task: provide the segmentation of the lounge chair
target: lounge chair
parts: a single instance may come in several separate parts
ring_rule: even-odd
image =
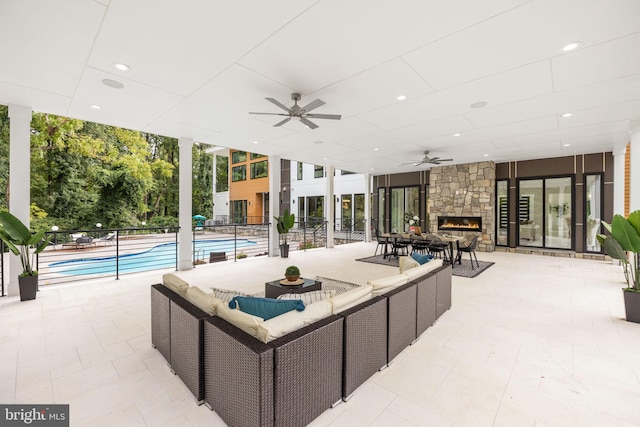
[[[113,245],[114,240],[115,240],[116,234],[115,232],[111,232],[104,236],[98,239],[98,243],[104,245],[108,245],[106,244]]]

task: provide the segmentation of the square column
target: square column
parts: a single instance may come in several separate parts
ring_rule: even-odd
[[[178,270],[188,270],[193,268],[193,261],[192,250],[193,244],[192,221],[192,178],[193,174],[192,167],[192,155],[193,139],[189,138],[179,138],[178,142],[179,148],[179,221],[180,230],[178,237]]]
[[[9,105],[8,114],[10,121],[10,148],[9,161],[10,165],[9,176],[9,209],[11,213],[23,222],[26,226],[30,227],[30,126],[32,115],[32,108],[23,106]],[[18,276],[22,271],[22,265],[18,256],[10,254],[8,296],[19,296]]]
[[[270,225],[269,236],[269,257],[276,257],[280,255],[279,236],[274,216],[279,216],[283,213],[280,210],[281,188],[281,158],[278,156],[269,156],[268,168],[269,182],[269,191],[270,195],[269,200],[269,208],[270,216],[269,221]],[[298,218],[296,222],[300,221]]]
[[[326,169],[326,182],[325,215],[327,222],[327,239],[326,248],[334,248],[334,238],[335,216],[335,205],[334,184],[335,166],[328,166]]]

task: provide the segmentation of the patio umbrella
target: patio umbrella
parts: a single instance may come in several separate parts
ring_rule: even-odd
[[[207,218],[205,216],[199,215],[194,215],[192,218],[195,220],[206,220]]]

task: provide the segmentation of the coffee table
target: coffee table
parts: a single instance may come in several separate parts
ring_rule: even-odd
[[[265,283],[265,298],[277,298],[279,295],[287,293],[302,293],[317,290],[321,290],[321,282],[317,280],[313,279],[301,278],[304,283],[297,285],[283,285],[280,283],[281,279]]]

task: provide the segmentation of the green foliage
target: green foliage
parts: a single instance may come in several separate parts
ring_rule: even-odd
[[[640,293],[640,210],[632,212],[626,219],[621,215],[615,215],[611,224],[602,222],[606,230],[609,231],[610,235],[597,235],[597,239],[604,248],[606,254],[613,258],[621,261],[623,266],[625,278],[627,282],[627,288]]]
[[[300,275],[300,271],[298,267],[294,265],[286,267],[285,276],[298,276]]]
[[[295,222],[295,215],[287,210],[286,209],[283,215],[278,217],[274,216],[276,223],[276,227],[278,232],[283,240],[282,244],[287,245],[287,234],[292,227],[294,226]]]
[[[315,244],[311,241],[304,241],[306,242],[301,242],[299,245],[299,250],[303,250],[317,248],[317,245]]]
[[[108,228],[139,226],[143,220],[150,226],[177,226],[179,195],[179,149],[177,139],[42,113],[33,113],[31,127],[31,202],[47,215],[31,217],[33,229],[48,231],[55,224],[62,230],[93,228],[98,221]],[[212,182],[213,156],[206,153],[207,145],[195,145],[193,149],[193,211],[210,215],[213,209]],[[7,209],[9,169],[9,128],[8,107],[0,105],[0,188],[6,196],[0,198],[0,209]],[[226,165],[216,171],[219,186],[226,186],[227,158],[220,156],[217,163]]]
[[[35,255],[43,251],[49,243],[49,237],[44,238],[44,231],[39,231],[34,234],[16,217],[8,212],[0,212],[0,239],[2,239],[12,253],[19,256],[23,267],[23,276],[32,276],[38,274],[33,269]]]

